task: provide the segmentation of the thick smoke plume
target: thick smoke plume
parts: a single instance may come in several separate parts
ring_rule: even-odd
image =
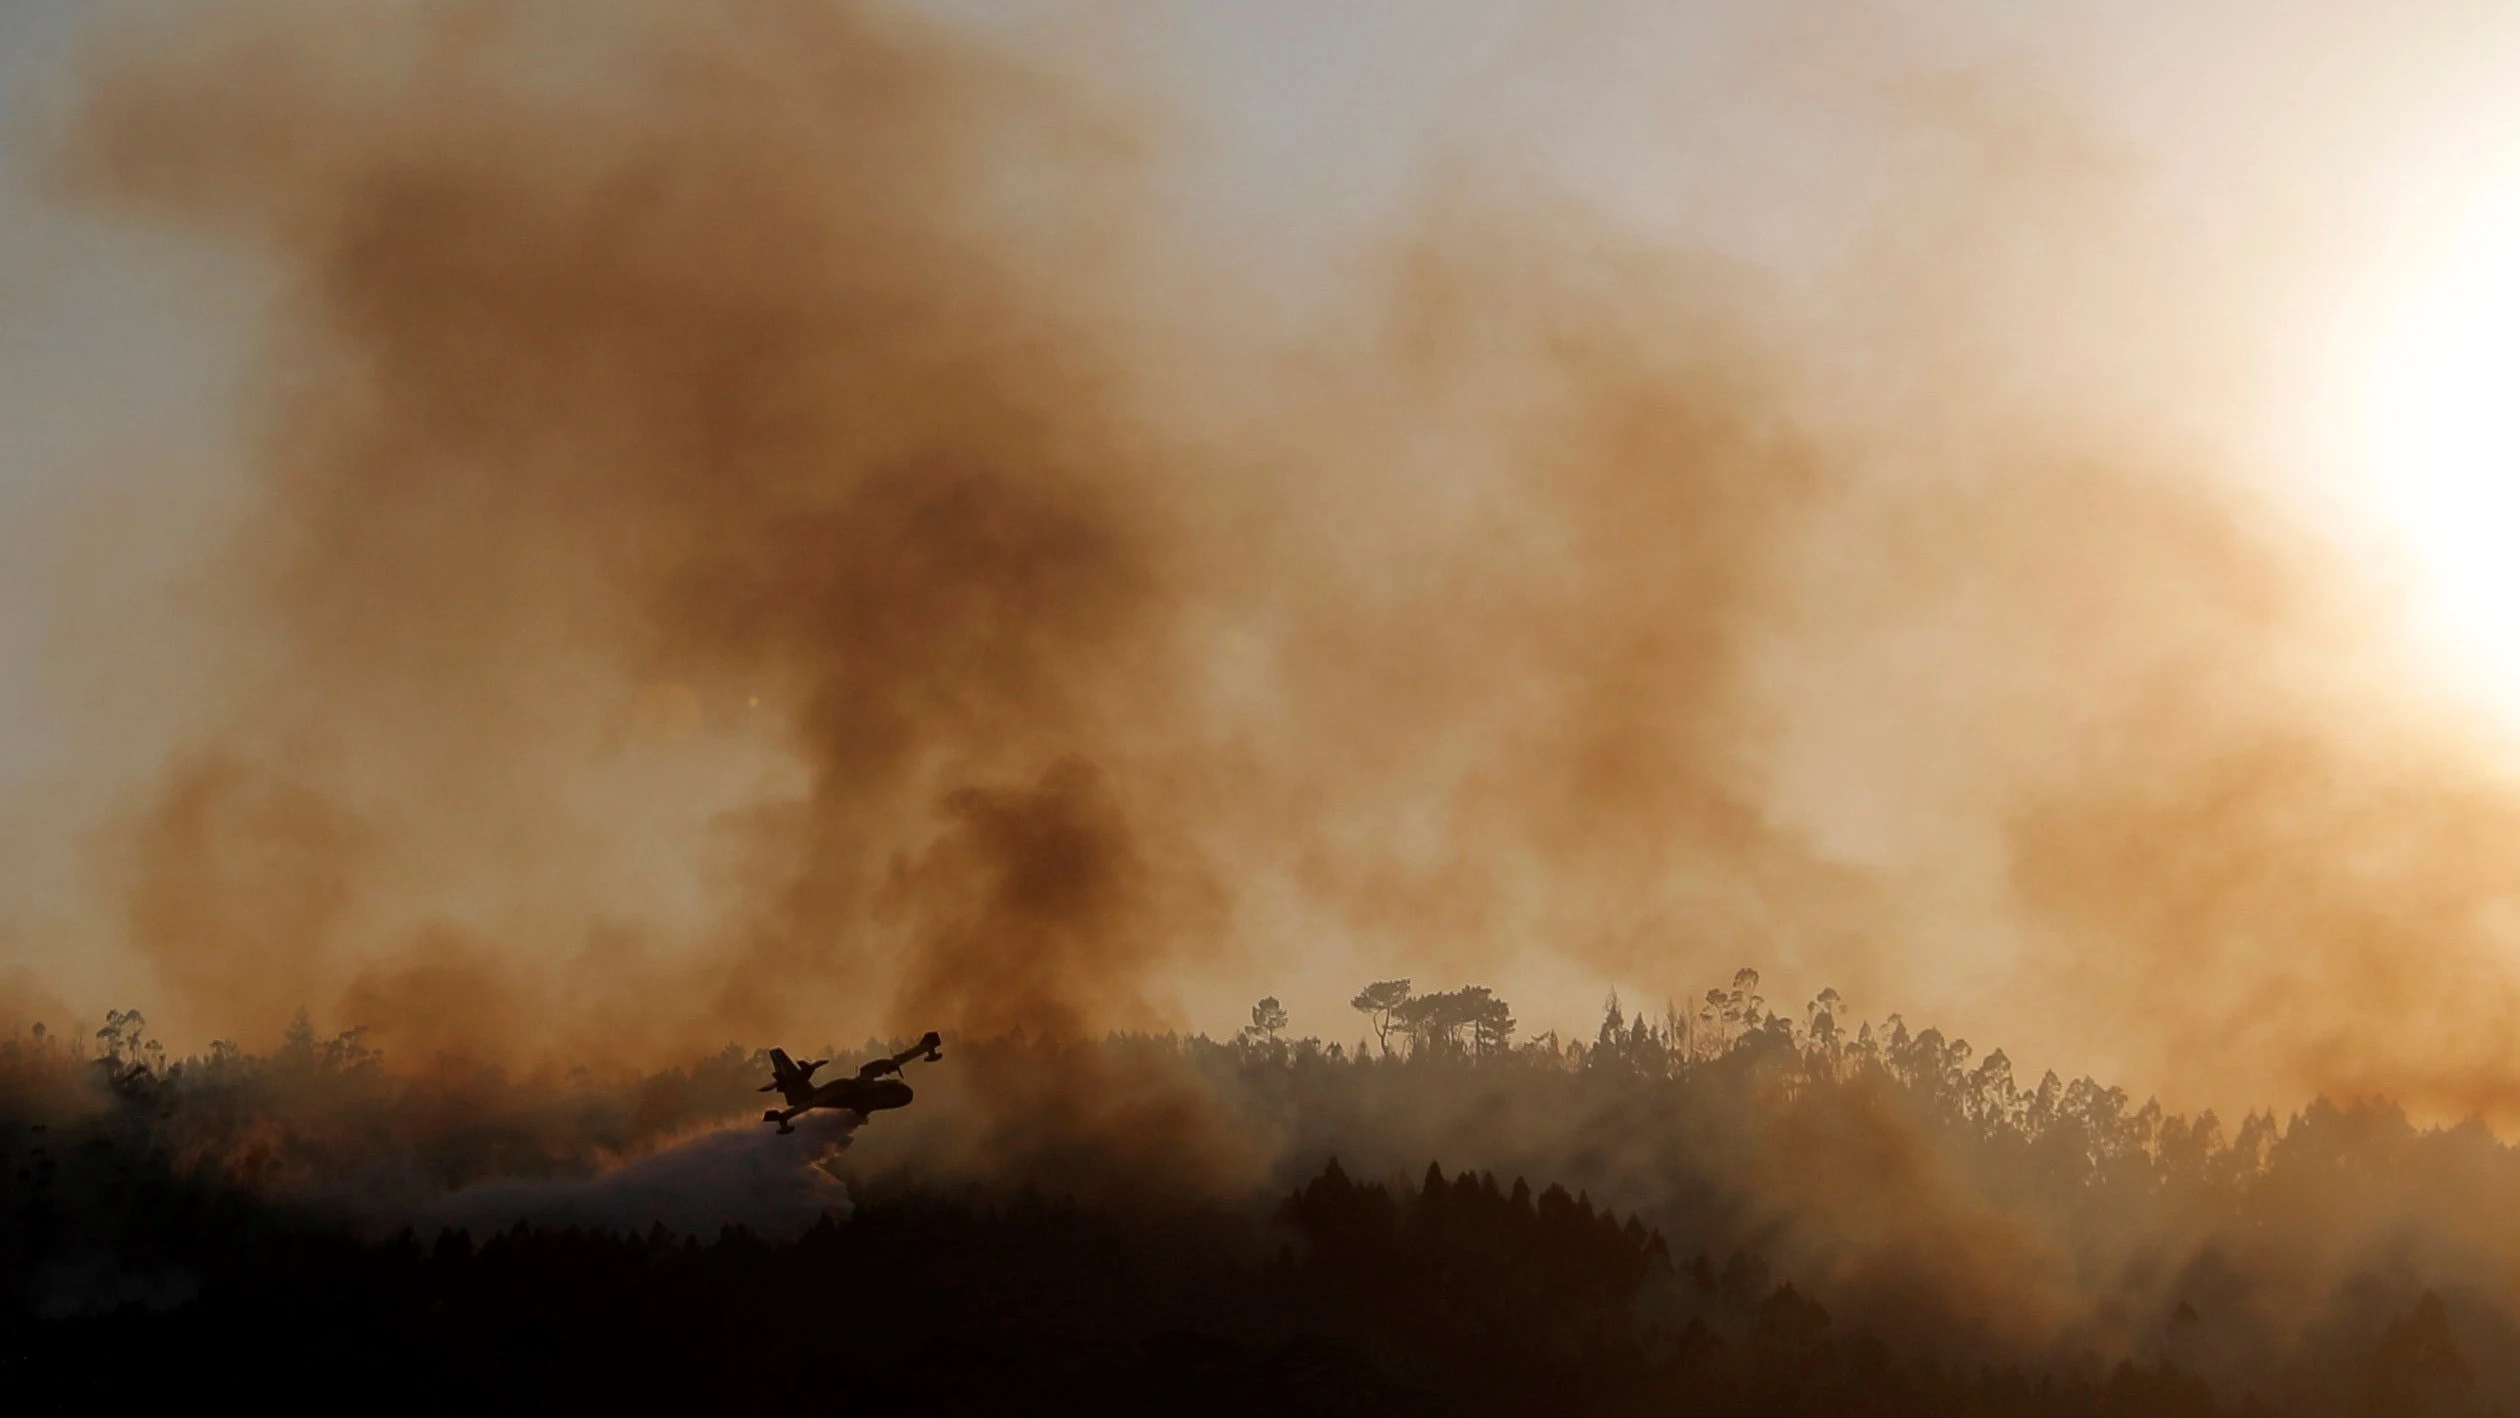
[[[1283,934],[1343,921],[1387,949],[1501,960],[1537,938],[1619,971],[1656,974],[1694,942],[1842,945],[1867,890],[1759,804],[1762,723],[1741,684],[1781,546],[1830,481],[1785,423],[1744,322],[1684,287],[1664,307],[1578,280],[1530,289],[1557,254],[1546,238],[1432,231],[1409,245],[1367,322],[1326,345],[1335,377],[1280,376],[1264,433],[1232,396],[1231,299],[1158,320],[1149,308],[1186,295],[1143,173],[1165,126],[1136,107],[1114,113],[961,37],[864,7],[773,2],[696,15],[417,7],[356,31],[292,6],[204,18],[175,38],[107,47],[61,155],[61,184],[88,201],[238,241],[278,276],[268,376],[256,391],[255,505],[221,556],[236,674],[122,840],[128,931],[190,1028],[246,1031],[306,1000],[366,1023],[401,1057],[668,1056],[731,1034],[866,1024],[1061,1034],[1178,1022],[1184,979],[1288,957]],[[1208,396],[1152,371],[1202,358],[1221,388]],[[1294,918],[1260,926],[1253,900],[1294,901]]]
[[[1164,760],[1181,728],[1182,494],[1130,424],[1107,341],[1006,259],[1016,238],[1100,260],[1100,237],[1048,225],[1126,198],[1127,128],[961,42],[848,7],[788,3],[709,12],[413,7],[354,30],[300,7],[205,19],[181,41],[109,61],[63,160],[69,184],[138,212],[224,231],[271,259],[283,285],[257,455],[265,498],[227,554],[264,663],[234,687],[235,716],[177,762],[129,841],[130,937],[203,1026],[235,1030],[291,1000],[338,1001],[409,1054],[637,1051],[740,1033],[948,1009],[981,1027],[1152,1021],[1151,968],[1213,945],[1200,863],[1179,848]],[[706,853],[715,875],[679,933],[640,906],[639,875]],[[622,794],[683,795],[710,779],[695,810],[660,825]],[[1031,167],[1059,177],[1047,198],[1005,189]]]

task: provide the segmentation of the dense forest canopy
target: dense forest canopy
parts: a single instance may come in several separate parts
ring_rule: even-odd
[[[167,1059],[138,1012],[115,1011],[90,1038],[33,1032],[0,1045],[12,1343],[206,1345],[347,1285],[377,1307],[340,1319],[339,1356],[375,1344],[461,1349],[448,1384],[487,1383],[520,1361],[465,1326],[527,1324],[552,1349],[538,1375],[612,1362],[569,1295],[632,1273],[660,1307],[643,1325],[672,1329],[743,1275],[783,1294],[867,1293],[803,1332],[761,1384],[807,1383],[799,1354],[842,1351],[858,1325],[926,1345],[1008,1306],[1047,1327],[1003,1329],[994,1384],[1050,1367],[1083,1387],[1235,1371],[1371,1402],[1461,1404],[1569,1390],[1623,1413],[1681,1394],[1708,1413],[1784,1391],[1810,1411],[2179,1413],[2253,1401],[2296,1413],[2458,1411],[2520,1392],[2520,1335],[2499,1198],[2520,1184],[2520,1154],[2479,1126],[2419,1129],[2387,1103],[2314,1103],[2289,1117],[2179,1117],[2091,1079],[2016,1081],[2004,1056],[1899,1020],[1855,1021],[1834,990],[1780,1012],[1746,969],[1687,1008],[1632,1014],[1614,998],[1590,1041],[1502,1040],[1479,1021],[1511,1013],[1489,990],[1378,982],[1357,993],[1358,1044],[1288,1036],[1283,1008],[1264,1000],[1237,1037],[954,1038],[911,1108],[787,1143],[750,1121],[766,1059],[736,1045],[678,1071],[511,1074],[483,1067],[398,1072],[355,1031],[325,1037],[302,1015],[278,1051]],[[530,1296],[413,1329],[398,1316],[476,1292],[482,1265],[534,1276]],[[1105,1235],[1125,1260],[1076,1261],[1083,1235]],[[912,1387],[919,1364],[903,1358],[885,1381]]]

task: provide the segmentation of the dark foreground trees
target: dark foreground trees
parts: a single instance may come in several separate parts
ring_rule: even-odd
[[[1394,980],[1357,996],[1375,1038],[1354,1051],[1300,1035],[1270,1007],[1244,1038],[962,1039],[912,1109],[889,1115],[839,1162],[863,1205],[856,1220],[796,1247],[480,1232],[440,1255],[432,1223],[406,1246],[356,1246],[471,1186],[578,1182],[757,1110],[762,1061],[738,1048],[666,1073],[512,1077],[469,1067],[389,1072],[355,1031],[325,1041],[303,1022],[278,1053],[163,1061],[127,1013],[99,1033],[0,1042],[0,1392],[73,1402],[96,1370],[127,1390],[393,1367],[402,1385],[362,1404],[571,1406],[562,1389],[637,1397],[823,1394],[825,1407],[938,1382],[998,1411],[1156,1402],[1203,1411],[1872,1413],[2165,1412],[2207,1401],[2178,1371],[2209,1374],[2228,1405],[2254,1393],[2299,1418],[2511,1412],[2520,1388],[2520,1304],[2506,1199],[2520,1188],[2520,1153],[2478,1125],[2420,1129],[2384,1103],[2312,1104],[2288,1120],[2181,1118],[2092,1080],[2016,1082],[2008,1056],[1890,1018],[1867,1026],[1829,991],[1780,1016],[1746,970],[1699,1002],[1632,1015],[1613,1002],[1589,1043],[1483,1041],[1477,1016],[1504,1006],[1474,986],[1423,997]],[[1432,1155],[1589,1189],[1565,1194],[1420,1175]]]
[[[273,1235],[224,1261],[189,1302],[49,1321],[18,1318],[0,1339],[11,1411],[37,1413],[236,1397],[354,1411],[633,1412],[765,1403],[824,1412],[1324,1414],[2091,1415],[2167,1418],[2223,1412],[2202,1384],[2163,1367],[2045,1379],[1904,1360],[1865,1338],[1836,1335],[1829,1315],[1790,1286],[1757,1283],[1753,1266],[1673,1261],[1661,1236],[1562,1191],[1430,1167],[1418,1183],[1359,1183],[1333,1163],[1257,1227],[1243,1210],[1129,1207],[974,1192],[899,1191],[783,1246],[729,1231],[714,1242],[517,1229],[478,1240],[461,1232],[364,1244],[315,1230]]]

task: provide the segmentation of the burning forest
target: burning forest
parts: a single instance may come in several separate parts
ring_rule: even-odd
[[[818,1118],[783,1136],[746,1115],[765,1058],[736,1047],[659,1074],[399,1075],[353,1033],[322,1040],[302,1019],[276,1052],[166,1059],[121,1011],[90,1052],[44,1037],[5,1049],[14,1360],[38,1397],[67,1404],[127,1346],[160,1358],[123,1390],[173,1396],[261,1373],[274,1331],[310,1386],[387,1367],[427,1377],[409,1404],[533,1408],[704,1396],[805,1399],[845,1371],[857,1402],[1146,1409],[1192,1401],[1224,1411],[1595,1411],[2149,1414],[2482,1412],[2520,1381],[2496,1195],[2520,1178],[2520,1154],[2481,1127],[2417,1128],[2394,1106],[2317,1104],[2289,1116],[2181,1117],[2091,1079],[2016,1081],[2004,1055],[1890,1018],[1856,1022],[1833,993],[1779,1013],[1746,969],[1691,1010],[1630,1017],[1613,1001],[1591,1040],[1508,1042],[1453,1023],[1476,988],[1416,996],[1402,980],[1360,991],[1356,1007],[1386,1033],[1349,1045],[1290,1035],[1269,1001],[1237,1036],[954,1041],[972,1073],[896,1116]],[[1177,1137],[1127,1137],[1111,1115],[1006,1117],[991,1078],[1120,1079],[1222,1118],[1243,1139],[1239,1167],[1185,1176]]]
[[[275,1375],[420,1411],[798,1401],[975,1411],[2481,1415],[2520,1406],[2516,1020],[2520,1020],[2520,584],[2508,576],[2519,273],[2518,22],[2481,7],[2392,28],[2345,4],[1963,14],[1897,4],[959,4],[956,0],[34,1],[0,11],[0,1379],[36,1405],[269,1390]]]

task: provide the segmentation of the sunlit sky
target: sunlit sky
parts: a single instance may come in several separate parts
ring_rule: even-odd
[[[2520,740],[2520,8],[2506,3],[2388,7],[2352,0],[1812,4],[1274,0],[1108,6],[956,0],[943,8],[1037,36],[1060,64],[1124,47],[1144,84],[1187,117],[1169,188],[1244,280],[1299,322],[1327,273],[1475,158],[1537,173],[1657,240],[1713,251],[1765,273],[1789,298],[1825,303],[1898,206],[1951,169],[1928,131],[1889,118],[1985,100],[2037,119],[2037,142],[2083,152],[2116,228],[2091,267],[2057,272],[2047,339],[1988,355],[2035,385],[2090,384],[2096,409],[2154,406],[2168,434],[2214,450],[2230,474],[2268,487],[2372,567],[2374,587],[2403,595],[2404,643],[2454,697],[2504,716]],[[0,793],[32,794],[67,723],[107,714],[149,722],[179,671],[140,664],[57,670],[46,647],[73,597],[85,612],[158,589],[234,493],[232,408],[256,337],[254,275],[214,253],[61,208],[37,190],[48,123],[74,82],[83,25],[146,23],[147,4],[0,1],[0,448]],[[29,821],[0,815],[0,961],[30,960],[79,989],[118,979],[106,927],[81,927],[86,824]],[[100,518],[130,525],[119,566],[60,566],[55,553]]]

